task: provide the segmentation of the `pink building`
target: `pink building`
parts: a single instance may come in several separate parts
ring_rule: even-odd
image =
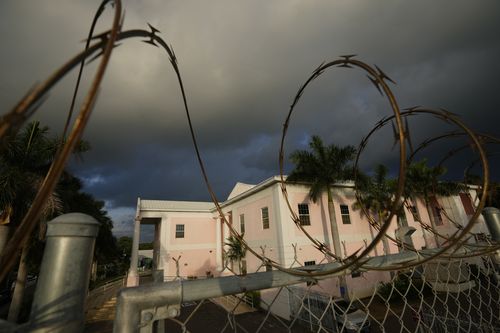
[[[163,270],[164,280],[171,280],[179,276],[183,278],[198,278],[231,274],[224,266],[223,250],[229,234],[227,226],[223,225],[213,203],[153,200],[138,200],[135,227],[133,256],[137,254],[140,224],[155,224],[154,268]],[[244,234],[244,238],[253,249],[260,253],[263,248],[267,257],[287,267],[317,264],[325,262],[325,258],[294,223],[280,187],[280,178],[276,176],[255,185],[237,183],[227,199],[220,204],[227,219],[237,231]],[[352,209],[356,200],[352,183],[333,185],[334,204],[343,258],[368,245],[376,234],[360,211]],[[309,199],[309,187],[299,184],[286,184],[290,203],[301,220],[304,227],[312,237],[332,248],[332,236],[328,213],[328,206],[326,192],[315,204]],[[466,192],[454,197],[432,198],[432,206],[438,231],[444,235],[450,235],[457,229],[449,219],[464,225],[473,211],[472,201],[475,197],[475,190],[472,196]],[[399,233],[415,230],[408,238],[418,250],[426,245],[435,247],[434,237],[422,230],[419,223],[414,221],[412,213],[405,208],[399,223],[393,222],[387,234],[396,239]],[[349,297],[364,297],[372,293],[376,282],[389,280],[389,274],[385,272],[369,272],[360,276],[356,274],[347,277]],[[260,259],[248,253],[241,266],[249,273],[266,270]],[[340,296],[338,279],[327,279],[314,286],[321,291]],[[424,222],[430,224],[426,207],[419,199],[412,208]],[[129,286],[137,284],[137,271],[131,266],[128,282]],[[474,228],[475,233],[487,233],[483,219]],[[371,255],[384,255],[383,245],[380,243]],[[401,250],[389,240],[390,253],[396,253]],[[238,271],[238,264],[233,268]]]

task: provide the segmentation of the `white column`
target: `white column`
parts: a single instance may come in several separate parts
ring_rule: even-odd
[[[161,246],[160,251],[160,259],[162,262],[162,268],[164,271],[164,276],[166,277],[174,275],[171,270],[170,263],[171,260],[169,250],[170,252],[171,238],[171,218],[167,215],[163,215],[162,218],[160,242]]]
[[[221,234],[221,222],[220,218],[216,218],[216,255],[216,266],[218,271],[222,271],[222,253]]]
[[[229,247],[230,246],[225,245],[227,239],[230,235],[229,226],[228,228],[227,224],[223,221],[220,222],[223,223],[223,235],[222,244],[225,250],[228,251]],[[228,216],[226,214],[225,216],[226,220],[228,220]]]
[[[130,266],[127,279],[127,287],[134,286],[139,286],[139,277],[137,271],[138,255],[140,236],[140,218],[136,217],[134,224],[134,231],[132,248],[131,253]]]
[[[160,253],[161,245],[160,241],[161,225],[161,219],[160,222],[155,223],[154,239],[153,246],[153,269],[158,270],[162,268],[162,265],[160,257]]]

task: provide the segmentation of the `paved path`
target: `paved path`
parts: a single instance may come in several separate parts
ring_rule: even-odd
[[[116,297],[112,297],[111,299],[107,301],[99,308],[90,309],[87,313],[86,319],[85,328],[84,332],[94,332],[103,333],[112,332],[113,328],[113,323],[115,315]]]
[[[227,312],[232,312],[236,315],[240,314],[245,313],[256,311],[255,309],[249,306],[249,305],[242,301],[240,303],[239,299],[233,296],[224,296],[226,297],[213,298],[212,301],[217,304],[224,308]],[[238,306],[235,305],[238,304]]]

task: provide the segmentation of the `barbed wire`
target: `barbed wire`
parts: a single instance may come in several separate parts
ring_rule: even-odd
[[[117,0],[115,4],[115,13],[111,30],[107,35],[107,39],[92,48],[83,52],[84,56],[90,50],[102,49],[101,61],[97,69],[93,80],[86,97],[85,97],[68,139],[52,164],[40,188],[27,213],[2,252],[0,259],[0,282],[4,279],[17,260],[16,250],[24,246],[35,227],[41,215],[43,207],[49,195],[54,189],[68,159],[76,144],[80,140],[98,95],[98,90],[111,56],[120,28],[121,2]],[[52,87],[57,82],[81,59],[77,56],[64,65],[45,82],[34,87],[18,104],[14,109],[0,120],[0,140],[13,132],[33,113],[37,110],[38,104]]]
[[[71,70],[80,65],[79,73],[63,134],[64,139],[71,120],[82,71],[86,60],[92,61],[101,59],[93,80],[69,135],[68,140],[64,142],[29,210],[7,245],[0,259],[0,280],[3,280],[17,259],[16,251],[25,244],[28,237],[36,225],[48,194],[54,189],[72,150],[81,138],[98,95],[99,88],[111,56],[112,50],[119,45],[117,42],[132,38],[145,38],[143,42],[164,50],[176,75],[181,93],[192,142],[200,169],[210,197],[222,222],[226,225],[230,233],[253,255],[262,261],[262,266],[269,265],[281,271],[291,274],[311,278],[329,275],[348,270],[355,271],[360,268],[376,270],[400,270],[417,266],[439,257],[454,258],[454,252],[464,244],[464,239],[469,235],[485,204],[489,185],[488,157],[483,145],[490,142],[499,143],[500,139],[484,134],[476,134],[455,115],[445,110],[436,110],[414,107],[402,112],[388,82],[395,83],[377,66],[371,66],[352,55],[346,55],[318,66],[301,86],[293,99],[283,126],[279,155],[280,187],[291,216],[291,221],[325,257],[339,262],[341,266],[331,269],[314,271],[285,266],[266,256],[263,248],[261,254],[251,247],[227,219],[212,187],[207,174],[192,124],[186,93],[174,50],[159,35],[160,31],[149,24],[149,30],[138,29],[122,31],[124,18],[120,0],[113,1],[114,15],[111,29],[94,36],[93,32],[97,21],[110,0],[103,0],[94,17],[86,42],[85,49],[72,58],[50,76],[46,81],[33,87],[14,108],[0,119],[0,141],[6,140],[8,135],[15,133],[26,120],[37,111],[39,107],[47,97],[47,93]],[[329,70],[335,68],[357,69],[367,74],[368,79],[381,94],[386,97],[393,114],[380,120],[369,133],[362,139],[357,152],[354,169],[355,173],[354,180],[356,197],[369,224],[378,231],[373,240],[344,258],[340,255],[340,249],[331,250],[326,244],[310,235],[301,223],[289,200],[284,172],[285,158],[285,140],[295,109],[310,83]],[[473,215],[469,219],[465,226],[459,227],[451,236],[439,234],[433,225],[429,225],[414,217],[425,230],[444,240],[444,246],[432,255],[421,256],[421,260],[416,262],[383,267],[374,267],[366,266],[368,256],[385,237],[410,251],[419,252],[412,245],[391,237],[387,233],[394,218],[402,207],[409,204],[403,199],[407,166],[417,152],[439,140],[463,135],[468,138],[473,149],[478,153],[482,168],[483,179],[479,186],[481,194]],[[396,190],[391,199],[390,208],[383,221],[375,221],[364,205],[358,184],[358,164],[371,136],[390,122],[394,126],[396,143],[399,143],[399,166]],[[408,120],[411,115],[429,115],[456,126],[461,130],[425,140],[414,151],[409,131]],[[499,248],[498,243],[476,248],[475,255],[491,252]],[[445,159],[449,158],[465,148],[461,148],[445,155]],[[410,148],[410,157],[407,157],[407,144]],[[455,226],[460,225],[452,221]]]
[[[416,154],[423,149],[428,147],[430,144],[442,139],[460,136],[468,136],[467,132],[453,131],[455,132],[448,133],[424,140],[408,157],[407,163],[411,163]],[[359,162],[359,159],[371,136],[388,124],[393,120],[394,116],[384,118],[378,122],[368,135],[363,138],[359,146],[358,153],[354,170],[358,170],[357,166]],[[419,223],[423,229],[433,234],[438,237],[448,241],[448,237],[440,234],[431,226],[425,223],[413,210],[409,209],[411,205],[405,197],[403,203],[413,216],[413,219]],[[415,116],[424,113],[429,113],[419,107],[414,107],[400,113],[406,119],[410,116]],[[361,208],[369,223],[375,228],[379,230],[378,224],[367,210],[365,204],[360,204]],[[451,114],[450,112],[441,110],[432,110],[436,118],[443,119],[447,119]],[[388,235],[385,236],[398,246],[404,246],[409,249],[415,250],[411,244],[404,243],[400,240],[395,239]],[[487,139],[491,142],[496,142],[498,139],[486,134],[477,134],[478,140],[483,140]],[[431,193],[435,193],[437,185],[437,179],[433,180]],[[357,201],[362,203],[363,199],[358,188],[356,194]],[[460,225],[451,218],[447,216],[451,223],[456,226]],[[405,130],[405,136],[409,141],[409,131],[407,127]],[[446,214],[446,211],[438,204],[440,209]],[[451,157],[454,154],[446,154]],[[484,161],[484,156],[480,160]],[[462,122],[461,126],[465,126]],[[456,229],[464,229],[462,227]],[[476,206],[475,210],[479,209]],[[476,141],[475,145],[478,146]]]

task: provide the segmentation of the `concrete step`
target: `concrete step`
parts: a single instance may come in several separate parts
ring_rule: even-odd
[[[113,297],[113,298],[105,302],[100,308],[96,309],[92,309],[88,311],[86,319],[86,322],[89,323],[100,321],[113,321],[115,316],[116,298],[117,297]]]

